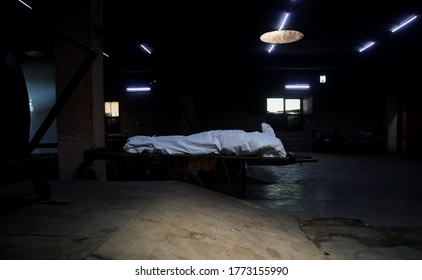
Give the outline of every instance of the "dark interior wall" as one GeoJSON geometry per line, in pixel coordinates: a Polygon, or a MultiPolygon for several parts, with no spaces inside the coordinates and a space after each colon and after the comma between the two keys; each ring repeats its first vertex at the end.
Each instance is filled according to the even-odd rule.
{"type": "MultiPolygon", "coordinates": [[[[304,137],[309,137],[311,130],[317,126],[327,131],[337,126],[343,134],[362,132],[369,132],[385,137],[387,128],[386,121],[386,97],[392,94],[397,96],[398,103],[406,103],[405,107],[409,110],[408,137],[410,137],[409,147],[418,151],[420,135],[420,121],[421,103],[417,93],[422,90],[411,81],[418,81],[417,73],[403,66],[405,62],[393,61],[392,63],[376,67],[371,64],[367,67],[353,67],[347,70],[343,68],[323,70],[295,70],[289,69],[273,70],[240,70],[235,68],[223,69],[209,73],[202,69],[178,73],[176,68],[173,76],[171,70],[158,77],[152,91],[147,95],[119,95],[122,107],[122,132],[134,134],[164,134],[169,132],[168,126],[178,118],[181,109],[185,104],[189,114],[189,119],[199,131],[214,129],[233,129],[258,130],[261,122],[266,121],[266,98],[271,97],[301,98],[312,95],[313,113],[304,119],[304,137]],[[284,89],[285,83],[310,83],[311,89],[306,92],[291,92],[284,89]],[[327,76],[327,84],[319,84],[319,77],[322,73],[327,76]]],[[[185,125],[184,129],[177,131],[184,135],[194,132],[185,125]]],[[[398,114],[401,105],[397,103],[397,112],[389,114],[398,114]]],[[[117,94],[109,94],[107,98],[115,98],[117,94]]],[[[395,106],[390,104],[388,111],[395,106]]],[[[181,122],[186,122],[182,115],[181,122]]]]}
{"type": "Polygon", "coordinates": [[[29,104],[28,91],[25,82],[25,78],[19,60],[15,54],[7,48],[0,48],[0,75],[2,87],[0,91],[3,107],[0,111],[0,117],[2,136],[0,140],[0,157],[7,159],[23,157],[27,155],[27,145],[29,140],[30,122],[29,104]]]}
{"type": "Polygon", "coordinates": [[[408,132],[407,136],[408,141],[407,146],[407,151],[413,153],[422,154],[422,122],[421,124],[422,116],[422,100],[419,96],[417,101],[416,99],[412,106],[413,107],[409,108],[408,123],[408,132]]]}
{"type": "Polygon", "coordinates": [[[402,139],[406,142],[404,146],[399,144],[400,151],[422,154],[422,121],[422,85],[418,82],[420,78],[418,71],[405,71],[406,75],[401,71],[393,76],[397,81],[395,86],[398,96],[399,130],[399,140],[402,139]],[[403,120],[403,114],[406,114],[406,118],[403,120]]]}
{"type": "Polygon", "coordinates": [[[159,79],[153,86],[151,92],[138,94],[123,93],[124,84],[120,85],[121,92],[116,94],[109,94],[107,99],[119,99],[121,107],[122,130],[131,133],[138,131],[147,133],[154,129],[158,132],[162,132],[165,122],[169,123],[168,118],[172,116],[176,117],[185,103],[194,110],[191,119],[201,130],[225,128],[235,128],[230,126],[235,124],[239,128],[251,127],[248,123],[265,120],[266,110],[266,98],[271,97],[302,98],[312,96],[314,114],[328,116],[332,115],[334,119],[339,120],[339,115],[344,115],[349,127],[353,121],[352,114],[360,114],[356,119],[356,125],[367,123],[373,124],[378,122],[383,113],[382,89],[371,73],[338,70],[324,71],[310,71],[303,73],[296,71],[277,71],[276,73],[263,71],[258,73],[241,73],[244,75],[237,78],[235,74],[227,70],[218,75],[196,75],[179,80],[181,76],[176,74],[174,78],[159,79]],[[284,89],[284,83],[309,83],[311,87],[310,91],[288,91],[284,89]],[[326,84],[319,84],[319,74],[326,74],[328,79],[326,84]],[[146,128],[145,123],[154,123],[154,126],[146,128]],[[361,122],[366,118],[372,118],[372,120],[361,122]]]}

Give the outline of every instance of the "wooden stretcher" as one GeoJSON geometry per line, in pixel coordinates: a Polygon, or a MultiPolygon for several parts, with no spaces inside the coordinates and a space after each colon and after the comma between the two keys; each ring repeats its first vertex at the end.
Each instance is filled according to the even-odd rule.
{"type": "Polygon", "coordinates": [[[213,154],[207,155],[199,155],[185,154],[171,155],[152,153],[129,153],[120,149],[114,148],[93,148],[84,151],[84,160],[80,167],[80,171],[86,169],[90,164],[96,160],[106,160],[129,164],[135,164],[144,169],[148,174],[159,174],[158,178],[163,178],[171,180],[177,180],[186,182],[201,186],[204,184],[199,177],[197,172],[220,172],[225,176],[234,196],[241,198],[245,197],[246,174],[246,168],[250,165],[275,165],[282,166],[294,164],[313,163],[319,161],[309,156],[302,156],[289,153],[287,157],[267,157],[245,156],[237,156],[213,154]]]}

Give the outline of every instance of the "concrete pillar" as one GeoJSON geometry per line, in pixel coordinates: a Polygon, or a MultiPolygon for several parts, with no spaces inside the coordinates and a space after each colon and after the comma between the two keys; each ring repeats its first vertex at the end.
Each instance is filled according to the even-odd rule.
{"type": "MultiPolygon", "coordinates": [[[[90,47],[100,51],[98,56],[59,113],[57,120],[58,142],[58,151],[60,180],[72,180],[77,178],[77,169],[82,162],[84,150],[105,145],[104,132],[104,93],[103,86],[102,25],[102,0],[64,0],[57,4],[55,15],[55,21],[60,28],[90,47]]],[[[58,35],[55,46],[56,80],[57,94],[61,93],[87,56],[87,52],[58,35]]],[[[93,167],[98,180],[106,180],[104,161],[98,161],[93,167]]]]}
{"type": "Polygon", "coordinates": [[[385,142],[387,152],[393,152],[391,153],[397,152],[398,136],[398,112],[397,97],[394,93],[389,93],[386,97],[385,111],[386,129],[386,144],[385,142]]]}

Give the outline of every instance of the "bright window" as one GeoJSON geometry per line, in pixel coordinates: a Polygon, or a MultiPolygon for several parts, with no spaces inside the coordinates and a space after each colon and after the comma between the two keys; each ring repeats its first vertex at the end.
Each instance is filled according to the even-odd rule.
{"type": "Polygon", "coordinates": [[[299,99],[286,99],[285,102],[285,111],[288,112],[300,112],[301,106],[301,100],[299,99]]]}
{"type": "Polygon", "coordinates": [[[301,107],[301,99],[297,99],[277,98],[267,98],[267,113],[277,114],[280,113],[300,113],[302,108],[301,107]]]}
{"type": "Polygon", "coordinates": [[[284,112],[284,99],[282,98],[267,98],[267,113],[280,113],[284,112]]]}
{"type": "Polygon", "coordinates": [[[115,101],[110,101],[112,102],[105,102],[105,116],[108,117],[119,117],[119,102],[115,101]]]}

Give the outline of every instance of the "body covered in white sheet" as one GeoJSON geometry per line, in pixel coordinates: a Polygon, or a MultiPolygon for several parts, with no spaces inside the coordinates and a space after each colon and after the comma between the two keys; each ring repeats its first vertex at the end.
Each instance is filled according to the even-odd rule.
{"type": "Polygon", "coordinates": [[[274,131],[269,124],[261,123],[262,132],[246,132],[242,130],[212,130],[184,136],[180,135],[160,136],[141,136],[143,135],[129,137],[123,149],[130,153],[155,153],[175,155],[180,154],[207,155],[207,154],[238,155],[243,156],[250,155],[264,157],[286,157],[287,153],[280,139],[276,137],[274,131]]]}

